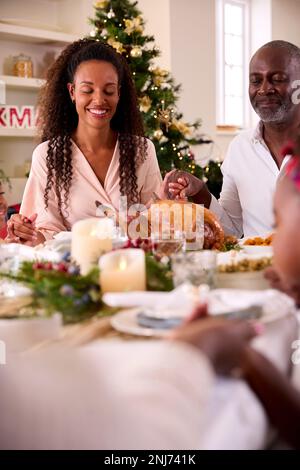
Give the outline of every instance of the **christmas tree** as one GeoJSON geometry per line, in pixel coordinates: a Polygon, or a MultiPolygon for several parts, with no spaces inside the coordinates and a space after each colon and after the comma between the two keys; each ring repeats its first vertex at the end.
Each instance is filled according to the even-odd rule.
{"type": "Polygon", "coordinates": [[[168,71],[154,65],[154,59],[161,53],[154,43],[154,37],[144,34],[144,21],[136,3],[129,0],[103,0],[95,2],[95,18],[89,20],[93,26],[90,36],[106,42],[115,48],[117,52],[125,56],[132,72],[139,100],[139,104],[144,120],[146,136],[154,143],[162,175],[174,168],[188,171],[200,178],[207,180],[207,184],[214,194],[218,196],[222,182],[219,162],[209,161],[204,169],[197,164],[191,146],[212,142],[199,133],[201,120],[191,123],[184,122],[182,115],[176,107],[181,86],[175,84],[174,79],[168,71]]]}

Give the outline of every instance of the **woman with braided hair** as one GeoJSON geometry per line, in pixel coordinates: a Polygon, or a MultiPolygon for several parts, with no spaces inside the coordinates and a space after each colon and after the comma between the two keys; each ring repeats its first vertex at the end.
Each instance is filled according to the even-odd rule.
{"type": "Polygon", "coordinates": [[[120,196],[127,196],[128,205],[135,203],[148,204],[153,193],[158,191],[161,185],[161,177],[153,143],[144,137],[142,119],[138,109],[137,97],[130,71],[125,59],[111,47],[93,39],[81,39],[66,47],[48,71],[46,83],[40,94],[39,103],[39,127],[42,143],[34,150],[30,175],[24,193],[20,213],[12,217],[8,225],[9,237],[26,244],[37,245],[61,231],[69,230],[75,222],[81,219],[95,216],[97,208],[95,202],[119,208],[120,196]]]}

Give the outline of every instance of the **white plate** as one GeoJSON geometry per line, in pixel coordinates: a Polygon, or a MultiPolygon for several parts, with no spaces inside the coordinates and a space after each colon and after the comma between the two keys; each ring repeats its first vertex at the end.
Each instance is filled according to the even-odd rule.
{"type": "MultiPolygon", "coordinates": [[[[269,323],[279,320],[290,314],[295,312],[294,302],[291,298],[275,290],[258,291],[254,291],[231,289],[218,289],[211,292],[209,301],[212,316],[231,314],[232,312],[247,309],[251,310],[251,304],[254,308],[257,306],[262,307],[262,315],[259,319],[260,322],[269,323]]],[[[170,330],[163,329],[163,330],[141,327],[138,323],[137,316],[144,308],[134,308],[132,309],[124,310],[114,315],[111,319],[111,324],[114,329],[122,333],[133,335],[148,337],[164,337],[170,330]]]]}
{"type": "Polygon", "coordinates": [[[62,31],[60,27],[43,23],[38,21],[30,20],[32,19],[14,18],[1,18],[0,21],[1,23],[19,26],[31,28],[44,30],[61,32],[62,31]]]}
{"type": "Polygon", "coordinates": [[[137,314],[142,310],[139,308],[132,309],[124,310],[114,315],[111,319],[111,324],[114,329],[122,333],[133,335],[148,337],[162,337],[166,335],[170,330],[165,330],[154,329],[142,327],[138,324],[137,319],[137,314]]]}

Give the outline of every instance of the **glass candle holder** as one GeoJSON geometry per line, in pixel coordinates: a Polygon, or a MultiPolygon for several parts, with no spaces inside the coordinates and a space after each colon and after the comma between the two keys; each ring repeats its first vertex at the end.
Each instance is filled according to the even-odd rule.
{"type": "Polygon", "coordinates": [[[136,291],[142,291],[146,290],[146,277],[145,254],[142,249],[121,249],[102,255],[99,260],[100,276],[99,280],[102,293],[109,292],[136,291]]]}
{"type": "Polygon", "coordinates": [[[190,282],[193,286],[198,286],[201,284],[207,284],[212,289],[215,285],[215,278],[217,262],[216,252],[209,250],[202,250],[204,251],[192,252],[176,253],[171,256],[171,262],[174,286],[176,287],[185,282],[190,282]]]}
{"type": "Polygon", "coordinates": [[[100,255],[104,253],[112,250],[112,241],[114,234],[114,224],[112,220],[108,218],[90,218],[77,221],[72,228],[72,233],[71,256],[72,258],[80,267],[81,274],[86,275],[93,267],[97,265],[100,255]]]}

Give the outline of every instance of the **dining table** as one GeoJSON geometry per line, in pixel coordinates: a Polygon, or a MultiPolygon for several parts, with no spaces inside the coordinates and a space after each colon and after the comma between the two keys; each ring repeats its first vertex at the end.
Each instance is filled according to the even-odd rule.
{"type": "MultiPolygon", "coordinates": [[[[255,395],[242,378],[237,376],[227,377],[218,376],[215,381],[207,405],[204,425],[205,430],[198,445],[198,449],[233,449],[237,450],[246,449],[264,449],[271,446],[276,434],[270,425],[263,407],[255,395]]],[[[140,335],[135,331],[118,328],[113,320],[119,313],[109,316],[95,316],[79,323],[67,325],[62,325],[59,319],[51,326],[52,332],[48,338],[47,334],[31,335],[31,341],[22,343],[20,339],[23,330],[17,320],[12,320],[8,327],[0,318],[0,340],[5,336],[7,343],[18,353],[43,350],[56,344],[79,348],[83,348],[89,345],[117,344],[121,347],[129,342],[142,341],[167,341],[164,335],[146,334],[140,335]]],[[[278,368],[285,374],[291,375],[293,371],[293,365],[291,360],[293,342],[299,338],[299,313],[294,306],[286,311],[284,315],[276,315],[265,322],[263,334],[252,340],[252,345],[263,354],[278,368]]],[[[232,295],[233,299],[239,297],[239,291],[235,290],[232,295]]],[[[267,294],[271,290],[266,290],[257,295],[267,294]]],[[[39,334],[44,329],[39,326],[39,334]]]]}
{"type": "MultiPolygon", "coordinates": [[[[199,450],[250,450],[270,448],[277,439],[277,432],[271,427],[263,407],[253,392],[241,377],[223,377],[219,376],[216,380],[207,407],[207,411],[204,426],[205,430],[199,443],[199,450]]],[[[292,313],[266,324],[264,333],[252,341],[253,346],[264,355],[285,374],[292,375],[293,367],[291,360],[292,351],[291,344],[299,337],[298,330],[298,324],[300,320],[300,313],[292,313]]],[[[91,344],[95,345],[112,342],[125,343],[135,341],[165,341],[164,338],[149,336],[139,336],[120,332],[114,329],[110,317],[103,318],[93,318],[82,323],[63,327],[60,337],[55,340],[59,343],[78,348],[91,344]]],[[[53,340],[38,345],[37,347],[46,347],[53,344],[53,340]]]]}

